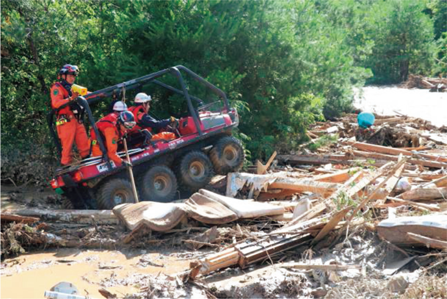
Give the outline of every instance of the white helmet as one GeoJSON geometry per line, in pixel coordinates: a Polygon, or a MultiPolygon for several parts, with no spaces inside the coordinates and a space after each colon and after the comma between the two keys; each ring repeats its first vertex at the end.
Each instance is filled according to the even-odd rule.
{"type": "Polygon", "coordinates": [[[128,110],[127,106],[124,102],[120,101],[116,101],[113,107],[114,112],[115,111],[120,111],[118,112],[126,111],[128,110]]]}
{"type": "Polygon", "coordinates": [[[138,93],[135,97],[135,103],[144,103],[148,102],[152,100],[150,96],[145,93],[138,93]]]}

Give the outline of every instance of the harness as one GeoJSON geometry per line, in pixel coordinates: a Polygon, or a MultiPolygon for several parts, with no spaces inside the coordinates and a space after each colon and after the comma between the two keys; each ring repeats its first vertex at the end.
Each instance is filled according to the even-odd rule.
{"type": "MultiPolygon", "coordinates": [[[[144,109],[143,105],[138,105],[140,106],[132,106],[127,110],[130,111],[134,116],[134,117],[136,124],[133,129],[129,132],[132,133],[137,132],[141,130],[142,128],[140,125],[140,120],[138,117],[139,113],[144,111],[144,109]]],[[[150,132],[150,127],[149,130],[150,132]]]]}
{"type": "MultiPolygon", "coordinates": [[[[80,105],[76,102],[73,102],[68,105],[69,109],[73,112],[74,117],[76,118],[78,122],[82,124],[83,123],[83,119],[85,112],[85,108],[80,105]]],[[[56,86],[61,87],[67,92],[70,97],[73,95],[71,94],[73,94],[71,90],[72,84],[70,84],[64,80],[55,83],[56,86]]],[[[63,114],[58,114],[58,119],[56,123],[56,126],[62,125],[70,121],[73,117],[69,115],[63,114]]]]}
{"type": "MultiPolygon", "coordinates": [[[[116,130],[117,120],[118,119],[112,120],[117,117],[113,114],[110,114],[105,117],[97,122],[98,131],[100,134],[101,139],[105,141],[105,137],[102,131],[104,129],[107,127],[114,127],[116,130]]],[[[91,137],[93,146],[97,144],[98,143],[95,132],[92,127],[91,129],[90,135],[91,137]]],[[[121,137],[121,133],[119,129],[117,129],[119,137],[120,139],[121,137]]],[[[106,143],[105,146],[107,146],[106,143]]]]}

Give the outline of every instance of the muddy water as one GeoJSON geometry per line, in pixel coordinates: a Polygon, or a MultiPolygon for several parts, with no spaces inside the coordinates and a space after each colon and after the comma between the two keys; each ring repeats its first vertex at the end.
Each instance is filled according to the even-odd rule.
{"type": "Polygon", "coordinates": [[[72,249],[62,249],[55,251],[48,251],[24,255],[13,259],[9,259],[2,263],[1,276],[1,298],[44,298],[43,293],[59,282],[66,281],[75,285],[81,295],[87,295],[93,298],[104,298],[98,291],[102,286],[121,297],[125,294],[133,293],[139,290],[138,279],[144,279],[144,275],[157,275],[158,273],[171,274],[186,270],[189,266],[189,259],[178,259],[175,253],[166,253],[162,254],[154,252],[136,251],[83,251],[72,249]]]}
{"type": "Polygon", "coordinates": [[[384,115],[394,115],[398,112],[405,115],[421,118],[432,122],[433,125],[438,126],[447,125],[447,92],[443,92],[439,93],[421,89],[405,89],[392,86],[377,87],[372,86],[362,88],[362,91],[358,91],[355,100],[355,106],[361,109],[384,115]]]}

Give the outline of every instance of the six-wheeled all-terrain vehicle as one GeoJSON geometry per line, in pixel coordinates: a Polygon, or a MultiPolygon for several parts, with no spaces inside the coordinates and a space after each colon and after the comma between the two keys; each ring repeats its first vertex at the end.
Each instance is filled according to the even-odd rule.
{"type": "MultiPolygon", "coordinates": [[[[137,91],[153,86],[186,102],[187,112],[179,120],[178,127],[173,129],[177,138],[169,141],[159,140],[155,141],[133,142],[130,135],[129,144],[134,144],[128,151],[132,162],[139,199],[160,202],[169,202],[179,197],[179,190],[195,191],[207,185],[214,174],[225,174],[240,169],[244,161],[244,151],[240,141],[232,136],[232,130],[240,123],[236,109],[230,107],[228,99],[223,91],[185,67],[177,66],[90,93],[84,97],[79,97],[76,103],[83,109],[87,121],[98,137],[98,142],[103,153],[102,157],[93,157],[82,160],[79,164],[58,169],[51,183],[52,188],[66,197],[66,207],[110,209],[118,204],[135,202],[130,181],[125,166],[117,167],[108,159],[104,142],[98,132],[90,106],[110,98],[125,98],[125,92],[133,89],[137,91]],[[206,91],[199,94],[218,100],[207,103],[198,96],[191,95],[184,78],[182,74],[187,74],[187,79],[191,80],[206,91]],[[176,81],[177,88],[161,81],[167,77],[168,82],[176,81]]],[[[51,133],[59,151],[61,150],[60,142],[54,129],[54,116],[58,109],[54,109],[48,115],[48,122],[51,133]]],[[[121,151],[119,155],[125,158],[125,152],[121,151]]]]}

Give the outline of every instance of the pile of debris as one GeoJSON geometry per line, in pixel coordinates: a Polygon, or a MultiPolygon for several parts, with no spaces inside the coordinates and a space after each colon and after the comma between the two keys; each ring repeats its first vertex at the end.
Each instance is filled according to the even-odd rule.
{"type": "MultiPolygon", "coordinates": [[[[141,293],[129,295],[125,298],[184,297],[190,295],[207,298],[223,297],[244,298],[287,296],[307,296],[332,298],[353,297],[395,297],[397,292],[409,297],[446,297],[447,291],[447,133],[422,120],[403,116],[383,117],[377,116],[376,126],[366,130],[358,129],[354,115],[348,115],[337,122],[318,123],[308,132],[312,141],[301,147],[300,152],[284,155],[273,154],[265,165],[260,162],[248,172],[232,173],[226,176],[216,176],[208,188],[200,190],[187,199],[172,203],[143,202],[116,206],[113,211],[91,211],[17,210],[2,214],[2,222],[9,217],[36,217],[40,220],[69,222],[75,219],[78,225],[86,224],[90,227],[77,227],[85,232],[77,242],[67,228],[52,232],[58,246],[87,246],[91,244],[109,244],[113,246],[183,246],[195,250],[206,250],[204,256],[191,263],[189,268],[174,276],[159,276],[139,281],[141,293]],[[329,135],[337,141],[310,151],[308,147],[329,135]],[[372,133],[387,130],[382,139],[372,133]],[[421,288],[421,281],[427,284],[421,288]]],[[[2,232],[2,243],[11,235],[2,232]]]]}
{"type": "Polygon", "coordinates": [[[447,78],[429,78],[418,75],[416,75],[410,74],[407,81],[402,84],[402,87],[406,88],[410,88],[429,89],[431,93],[432,92],[446,92],[447,90],[447,78]]]}

